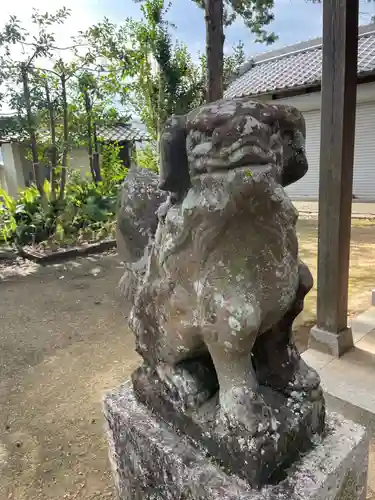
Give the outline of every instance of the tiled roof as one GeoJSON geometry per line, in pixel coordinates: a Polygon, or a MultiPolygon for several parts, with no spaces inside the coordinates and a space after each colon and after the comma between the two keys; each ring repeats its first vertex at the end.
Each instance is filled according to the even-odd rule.
{"type": "MultiPolygon", "coordinates": [[[[322,75],[322,43],[320,38],[313,41],[292,46],[279,51],[270,52],[254,59],[252,64],[247,62],[248,69],[237,79],[231,84],[225,93],[225,97],[239,97],[243,95],[255,95],[273,93],[282,90],[291,89],[308,86],[320,83],[322,75]]],[[[358,60],[358,74],[362,76],[368,73],[375,72],[375,26],[371,25],[372,30],[359,35],[358,60]]]]}
{"type": "Polygon", "coordinates": [[[0,144],[10,142],[14,142],[23,139],[25,134],[22,133],[19,126],[19,120],[15,114],[7,114],[5,115],[0,115],[0,144]]]}
{"type": "MultiPolygon", "coordinates": [[[[119,123],[110,126],[98,127],[97,134],[98,138],[105,142],[111,142],[118,141],[116,142],[129,141],[146,141],[149,137],[144,127],[140,122],[139,127],[136,123],[126,124],[119,123]]],[[[17,116],[0,116],[0,143],[11,142],[17,142],[26,138],[27,134],[15,131],[9,132],[8,129],[8,122],[11,120],[15,120],[15,125],[17,122],[17,116]]]]}
{"type": "Polygon", "coordinates": [[[111,142],[118,141],[116,142],[129,141],[143,141],[149,139],[146,131],[142,130],[133,124],[116,124],[110,126],[102,127],[98,127],[97,135],[104,142],[111,142]]]}

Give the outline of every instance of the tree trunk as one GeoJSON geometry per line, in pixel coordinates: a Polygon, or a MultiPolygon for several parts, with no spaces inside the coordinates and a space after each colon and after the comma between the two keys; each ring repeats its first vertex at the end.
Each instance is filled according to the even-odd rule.
{"type": "Polygon", "coordinates": [[[94,123],[93,126],[93,135],[94,151],[95,153],[99,153],[98,144],[97,134],[97,130],[96,123],[94,123]]]}
{"type": "Polygon", "coordinates": [[[87,90],[83,90],[83,94],[85,103],[85,107],[87,124],[87,133],[88,145],[89,163],[93,181],[98,182],[97,178],[97,174],[95,169],[96,165],[94,165],[93,156],[93,132],[91,116],[91,110],[92,108],[89,94],[88,94],[87,90]]]}
{"type": "Polygon", "coordinates": [[[163,68],[159,66],[159,83],[158,106],[158,112],[157,135],[157,140],[159,144],[160,135],[164,124],[166,119],[164,110],[165,108],[165,78],[163,68]]]}
{"type": "Polygon", "coordinates": [[[51,189],[52,199],[56,201],[57,179],[57,170],[58,154],[56,142],[56,124],[53,103],[51,102],[48,82],[46,79],[45,86],[46,100],[49,112],[50,125],[51,141],[51,159],[50,157],[51,165],[51,189]]]}
{"type": "Polygon", "coordinates": [[[60,188],[59,199],[62,200],[64,199],[67,174],[68,154],[68,134],[69,130],[68,111],[68,107],[66,89],[66,75],[62,74],[60,78],[61,80],[62,92],[63,114],[63,145],[62,162],[62,166],[60,182],[60,188]]]}
{"type": "Polygon", "coordinates": [[[223,52],[224,42],[223,19],[223,0],[205,0],[206,43],[207,71],[207,102],[213,102],[223,97],[223,52]]]}
{"type": "Polygon", "coordinates": [[[93,160],[93,169],[96,175],[97,182],[101,181],[102,179],[100,165],[100,159],[98,146],[97,131],[96,125],[94,122],[93,127],[93,141],[94,145],[93,160]]]}
{"type": "Polygon", "coordinates": [[[41,197],[44,198],[44,192],[42,180],[40,175],[37,142],[35,126],[34,119],[32,114],[31,103],[31,99],[29,86],[28,71],[24,64],[21,68],[21,73],[25,103],[27,118],[28,130],[30,138],[32,157],[33,168],[34,174],[34,179],[41,197]]]}

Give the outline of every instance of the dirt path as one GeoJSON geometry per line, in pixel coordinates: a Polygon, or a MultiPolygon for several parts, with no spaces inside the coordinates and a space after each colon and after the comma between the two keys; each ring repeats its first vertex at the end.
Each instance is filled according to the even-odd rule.
{"type": "Polygon", "coordinates": [[[106,256],[99,259],[83,259],[65,266],[46,268],[28,276],[12,278],[0,284],[1,349],[0,356],[0,499],[43,500],[74,498],[95,500],[113,498],[113,490],[107,462],[107,450],[103,432],[103,421],[101,413],[101,399],[105,390],[118,384],[128,377],[137,362],[131,334],[127,331],[124,316],[126,308],[116,295],[116,284],[123,271],[116,256],[106,256]]]}
{"type": "MultiPolygon", "coordinates": [[[[104,391],[118,385],[127,378],[138,362],[133,349],[133,338],[126,326],[127,307],[116,293],[116,285],[123,271],[117,256],[107,255],[102,257],[81,259],[63,266],[35,269],[32,265],[21,269],[26,276],[8,277],[0,283],[0,500],[58,500],[69,499],[92,500],[113,499],[114,495],[107,459],[107,448],[104,436],[101,402],[104,391]]],[[[364,310],[368,305],[369,291],[375,284],[375,225],[362,225],[353,228],[353,245],[351,279],[352,292],[351,307],[364,310]]],[[[301,253],[314,272],[316,268],[316,221],[300,221],[301,253]]],[[[308,301],[305,319],[309,320],[314,314],[314,291],[308,301]]]]}

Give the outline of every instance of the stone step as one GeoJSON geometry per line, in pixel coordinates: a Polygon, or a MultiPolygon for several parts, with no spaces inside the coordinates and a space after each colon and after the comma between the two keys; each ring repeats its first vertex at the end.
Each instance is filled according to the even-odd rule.
{"type": "Polygon", "coordinates": [[[355,347],[339,358],[323,353],[311,348],[305,351],[302,355],[305,361],[311,366],[317,370],[321,377],[322,385],[324,391],[333,396],[341,399],[375,414],[375,307],[372,308],[352,320],[351,323],[355,347]]]}

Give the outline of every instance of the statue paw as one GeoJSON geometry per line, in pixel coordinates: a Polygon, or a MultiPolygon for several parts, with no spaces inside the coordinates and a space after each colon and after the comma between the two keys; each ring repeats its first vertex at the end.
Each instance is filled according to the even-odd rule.
{"type": "Polygon", "coordinates": [[[182,362],[177,365],[168,365],[164,364],[157,367],[157,372],[160,379],[164,384],[171,399],[185,410],[197,408],[214,395],[218,388],[218,384],[215,370],[209,365],[205,363],[205,358],[197,360],[182,362]]]}
{"type": "Polygon", "coordinates": [[[278,424],[277,420],[272,411],[265,403],[260,394],[246,387],[235,387],[220,395],[221,409],[223,418],[226,422],[229,428],[233,430],[243,428],[253,436],[269,433],[273,433],[277,430],[278,424]]]}
{"type": "Polygon", "coordinates": [[[291,378],[286,387],[286,392],[290,393],[294,391],[303,392],[307,392],[309,393],[318,389],[320,384],[320,378],[317,372],[306,364],[303,359],[300,358],[297,365],[294,370],[292,374],[291,378]]]}
{"type": "Polygon", "coordinates": [[[260,385],[267,386],[275,390],[283,393],[289,396],[293,392],[302,392],[309,393],[319,388],[320,382],[320,378],[317,372],[306,364],[295,348],[289,347],[287,351],[288,355],[282,356],[276,361],[267,363],[260,363],[255,360],[255,367],[257,380],[260,385]]]}

